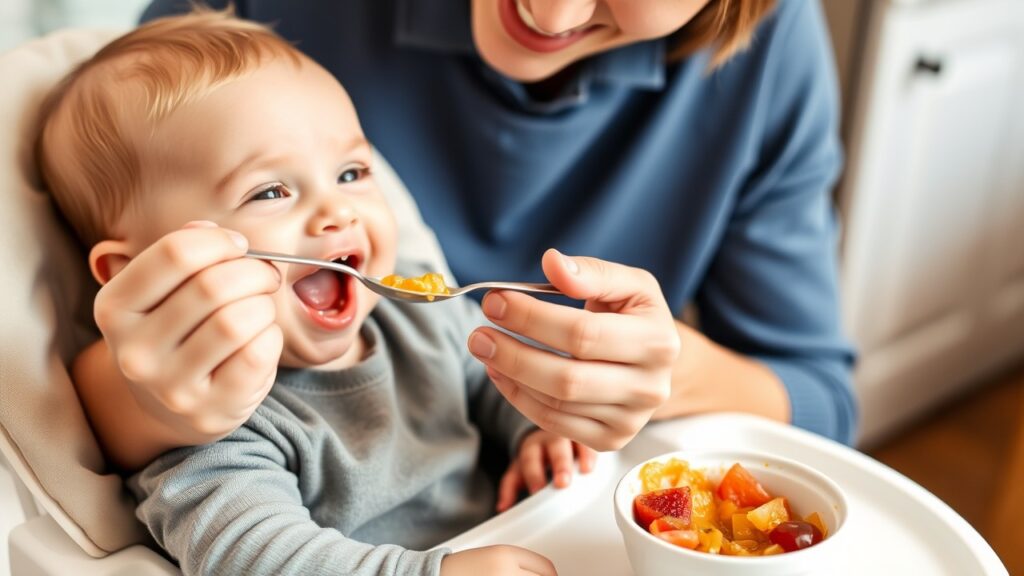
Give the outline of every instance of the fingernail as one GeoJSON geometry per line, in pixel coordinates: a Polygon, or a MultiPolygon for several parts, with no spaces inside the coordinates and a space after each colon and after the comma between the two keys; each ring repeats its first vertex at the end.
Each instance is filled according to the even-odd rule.
{"type": "Polygon", "coordinates": [[[184,227],[189,228],[216,228],[218,225],[214,222],[207,220],[197,220],[188,222],[184,227]]]}
{"type": "Polygon", "coordinates": [[[559,252],[560,255],[568,270],[573,274],[577,274],[579,271],[579,267],[575,260],[568,256],[559,252]]]}
{"type": "Polygon", "coordinates": [[[241,233],[231,230],[227,230],[227,234],[234,244],[243,251],[248,249],[248,242],[246,238],[241,233]]]}
{"type": "Polygon", "coordinates": [[[476,357],[481,358],[488,359],[492,358],[495,352],[496,348],[494,341],[487,336],[478,332],[476,332],[471,335],[468,346],[470,350],[476,357]]]}
{"type": "Polygon", "coordinates": [[[507,301],[498,293],[491,293],[486,296],[482,304],[482,310],[490,319],[499,320],[503,318],[507,307],[507,301]]]}
{"type": "Polygon", "coordinates": [[[556,477],[556,485],[560,487],[564,487],[568,486],[570,482],[570,478],[569,474],[562,472],[564,473],[559,473],[556,477]]]}

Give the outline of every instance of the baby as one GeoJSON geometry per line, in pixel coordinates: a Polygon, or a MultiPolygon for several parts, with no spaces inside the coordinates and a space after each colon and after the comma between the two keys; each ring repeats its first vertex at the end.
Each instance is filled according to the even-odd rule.
{"type": "MultiPolygon", "coordinates": [[[[103,287],[96,299],[97,320],[117,370],[84,355],[74,366],[74,380],[94,422],[126,421],[130,414],[104,414],[117,402],[100,389],[130,396],[125,381],[175,381],[174,395],[188,382],[211,398],[246,395],[238,404],[245,424],[221,441],[168,451],[128,480],[139,502],[137,515],[187,574],[554,574],[549,560],[513,545],[456,551],[428,548],[469,528],[513,503],[520,487],[546,482],[546,468],[570,466],[575,453],[584,472],[594,461],[591,451],[531,425],[490,385],[484,367],[464,349],[468,333],[484,321],[474,303],[462,298],[440,304],[406,304],[380,299],[347,276],[299,265],[272,264],[243,257],[248,247],[342,261],[368,275],[426,273],[396,255],[397,230],[390,208],[374,183],[371,151],[349,98],[333,76],[265,28],[221,13],[205,11],[151,22],[107,45],[62,82],[46,106],[38,152],[44,177],[62,211],[88,247],[90,270],[103,287]],[[489,442],[506,448],[514,458],[497,491],[478,462],[489,442]]],[[[186,404],[202,394],[166,398],[169,406],[186,404]]],[[[173,413],[161,425],[174,429],[173,413]]]]}

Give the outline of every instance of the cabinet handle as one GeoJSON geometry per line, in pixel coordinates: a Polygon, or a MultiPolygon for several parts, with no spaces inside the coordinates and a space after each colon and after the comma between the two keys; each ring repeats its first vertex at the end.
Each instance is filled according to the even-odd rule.
{"type": "Polygon", "coordinates": [[[915,73],[933,76],[938,76],[941,74],[944,65],[942,60],[937,57],[919,56],[914,66],[915,73]]]}

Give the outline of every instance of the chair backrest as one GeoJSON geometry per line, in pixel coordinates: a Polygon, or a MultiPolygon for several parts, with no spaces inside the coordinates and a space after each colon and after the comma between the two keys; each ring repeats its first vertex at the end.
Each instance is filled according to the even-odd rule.
{"type": "Polygon", "coordinates": [[[0,262],[3,296],[0,300],[0,445],[13,470],[45,510],[88,554],[99,557],[146,539],[144,528],[134,519],[134,505],[118,476],[107,471],[101,454],[70,381],[66,367],[75,354],[97,335],[91,316],[94,283],[88,276],[83,253],[56,213],[47,194],[42,189],[33,154],[39,107],[45,95],[70,69],[116,35],[115,31],[67,30],[39,39],[0,55],[0,115],[3,119],[0,141],[0,262]]]}

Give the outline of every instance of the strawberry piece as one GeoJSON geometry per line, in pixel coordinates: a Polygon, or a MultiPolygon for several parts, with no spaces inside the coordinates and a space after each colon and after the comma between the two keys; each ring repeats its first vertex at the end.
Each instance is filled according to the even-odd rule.
{"type": "Polygon", "coordinates": [[[635,498],[633,507],[634,518],[640,526],[647,530],[653,521],[664,516],[668,516],[678,519],[684,527],[690,525],[692,506],[690,486],[684,486],[649,492],[639,495],[635,498]]]}

